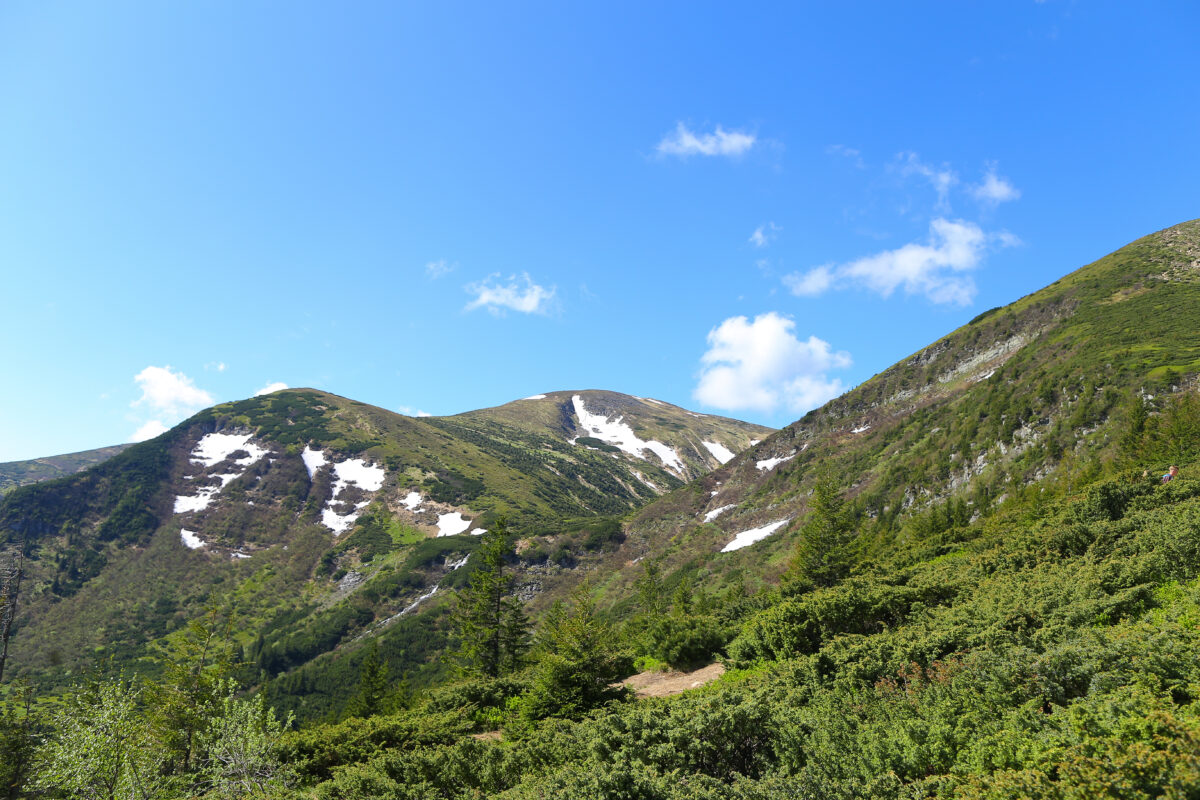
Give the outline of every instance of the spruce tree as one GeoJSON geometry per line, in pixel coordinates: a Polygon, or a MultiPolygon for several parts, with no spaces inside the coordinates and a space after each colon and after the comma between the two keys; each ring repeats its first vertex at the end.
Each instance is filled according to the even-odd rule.
{"type": "Polygon", "coordinates": [[[373,639],[360,667],[360,680],[358,693],[351,701],[347,710],[351,716],[365,718],[384,712],[389,690],[389,682],[388,665],[380,659],[378,641],[373,639]]]}
{"type": "Polygon", "coordinates": [[[529,641],[529,623],[518,601],[509,597],[513,580],[505,571],[505,558],[513,552],[504,521],[497,519],[482,536],[479,549],[474,557],[479,559],[479,565],[472,573],[467,587],[457,595],[453,616],[459,644],[456,660],[463,671],[491,678],[516,670],[520,666],[529,641]]]}
{"type": "Polygon", "coordinates": [[[801,541],[791,562],[792,577],[808,581],[817,586],[831,586],[849,574],[851,556],[849,545],[853,537],[850,515],[845,507],[845,502],[827,474],[817,479],[809,504],[809,515],[801,530],[801,541]]]}

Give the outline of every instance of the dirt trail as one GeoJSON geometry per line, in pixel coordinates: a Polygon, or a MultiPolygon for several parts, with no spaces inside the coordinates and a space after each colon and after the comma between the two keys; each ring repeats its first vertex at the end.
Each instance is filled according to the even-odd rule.
{"type": "Polygon", "coordinates": [[[684,691],[702,686],[716,679],[726,671],[721,663],[716,663],[688,673],[675,671],[665,672],[643,672],[625,679],[620,683],[633,689],[637,698],[660,697],[678,694],[684,691]]]}

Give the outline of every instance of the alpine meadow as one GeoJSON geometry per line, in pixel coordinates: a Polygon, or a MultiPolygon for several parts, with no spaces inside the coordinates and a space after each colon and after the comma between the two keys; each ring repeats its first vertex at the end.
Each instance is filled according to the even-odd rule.
{"type": "Polygon", "coordinates": [[[315,3],[14,3],[0,10],[0,567],[0,800],[1200,800],[1200,88],[1200,6],[1187,2],[777,3],[315,3]]]}
{"type": "Polygon", "coordinates": [[[1200,478],[1199,333],[1191,323],[1200,304],[1200,221],[1154,233],[1008,306],[992,310],[778,432],[608,392],[557,392],[455,417],[411,419],[313,390],[288,390],[210,409],[85,471],[13,489],[0,506],[6,549],[6,630],[4,758],[9,796],[437,798],[504,797],[770,798],[809,797],[1186,797],[1200,782],[1200,478]],[[726,668],[716,681],[670,696],[640,697],[622,679],[641,671],[692,670],[717,661],[726,668]],[[1165,485],[1158,477],[1173,463],[1183,471],[1165,485]]]}

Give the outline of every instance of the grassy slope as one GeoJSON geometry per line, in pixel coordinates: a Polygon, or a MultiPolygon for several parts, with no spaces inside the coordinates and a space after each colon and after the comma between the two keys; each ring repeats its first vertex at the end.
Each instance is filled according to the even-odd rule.
{"type": "Polygon", "coordinates": [[[88,468],[122,452],[130,445],[116,445],[97,449],[22,461],[0,463],[0,495],[19,486],[73,474],[88,468]]]}
{"type": "MultiPolygon", "coordinates": [[[[1200,222],[1189,222],[1143,238],[1012,304],[985,314],[782,430],[723,467],[643,508],[632,520],[622,555],[627,562],[649,554],[664,555],[666,564],[708,582],[744,582],[752,588],[773,582],[805,519],[807,499],[817,476],[824,473],[854,501],[858,515],[879,521],[886,531],[914,512],[954,497],[978,513],[1047,473],[1069,475],[1091,460],[1110,456],[1134,392],[1161,397],[1194,383],[1200,358],[1200,222]],[[717,553],[738,532],[789,517],[793,522],[768,540],[729,554],[717,553]],[[796,453],[792,459],[767,472],[757,469],[756,461],[796,453]],[[707,525],[702,522],[706,512],[725,505],[736,506],[707,525]]],[[[613,580],[625,597],[636,572],[613,580]]]]}
{"type": "MultiPolygon", "coordinates": [[[[447,565],[471,552],[477,540],[466,535],[428,541],[432,531],[400,513],[399,500],[412,489],[443,502],[432,513],[459,507],[484,527],[498,514],[508,516],[522,534],[531,592],[571,583],[577,563],[596,560],[620,527],[605,518],[627,512],[655,495],[630,473],[633,467],[661,487],[677,487],[683,482],[657,465],[614,458],[609,452],[571,445],[557,428],[524,421],[519,426],[488,417],[410,418],[324,392],[291,390],[207,409],[164,436],[138,445],[86,473],[14,491],[0,506],[0,526],[13,541],[25,538],[30,555],[28,589],[13,646],[13,667],[47,686],[65,681],[99,657],[124,665],[137,664],[146,640],[171,633],[207,603],[233,604],[239,617],[239,637],[249,665],[243,680],[257,681],[261,673],[273,679],[273,690],[303,713],[323,713],[346,698],[345,670],[354,670],[356,642],[366,629],[378,633],[396,672],[412,672],[417,683],[435,680],[442,668],[432,656],[442,644],[440,603],[468,571],[451,574],[447,565]],[[211,510],[182,518],[171,513],[175,494],[188,491],[189,452],[200,435],[217,430],[252,430],[275,451],[223,490],[211,510]],[[389,478],[355,529],[335,540],[317,519],[331,487],[327,473],[311,483],[298,453],[308,444],[385,465],[389,478]],[[444,592],[411,616],[391,618],[439,582],[444,592]],[[180,526],[199,531],[211,549],[198,552],[180,546],[180,526]],[[251,551],[251,560],[229,560],[229,550],[251,551]]],[[[726,442],[766,429],[730,422],[726,442]]],[[[658,416],[683,426],[695,418],[679,410],[658,416]]],[[[706,419],[704,435],[714,435],[714,423],[706,419]]]]}

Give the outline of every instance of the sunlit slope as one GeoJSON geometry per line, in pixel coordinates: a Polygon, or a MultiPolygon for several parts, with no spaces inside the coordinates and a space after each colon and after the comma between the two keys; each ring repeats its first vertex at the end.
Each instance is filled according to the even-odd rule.
{"type": "Polygon", "coordinates": [[[993,309],[740,454],[729,463],[642,509],[628,527],[623,559],[663,554],[669,563],[702,572],[738,573],[752,584],[778,574],[804,520],[814,481],[822,474],[852,502],[856,515],[884,529],[918,512],[950,503],[970,517],[1045,475],[1067,476],[1092,460],[1112,458],[1136,396],[1152,414],[1165,397],[1193,384],[1200,369],[1200,222],[1192,221],[1149,235],[1005,307],[993,309]]]}
{"type": "MultiPolygon", "coordinates": [[[[270,677],[290,670],[384,623],[394,627],[400,613],[443,583],[473,549],[479,533],[503,515],[515,531],[552,541],[562,530],[588,531],[588,520],[612,520],[720,462],[702,442],[727,456],[770,430],[665,406],[639,414],[629,409],[643,401],[605,392],[554,393],[561,401],[519,401],[510,406],[553,409],[553,425],[516,413],[413,418],[321,391],[296,389],[212,407],[156,438],[76,475],[14,490],[0,504],[0,530],[7,541],[24,545],[30,579],[12,648],[16,669],[51,680],[102,656],[134,664],[147,641],[176,629],[207,603],[232,604],[243,617],[245,645],[263,643],[253,657],[270,677]],[[570,420],[577,402],[592,427],[570,420]]],[[[419,668],[424,652],[411,648],[405,657],[419,668]]]]}

